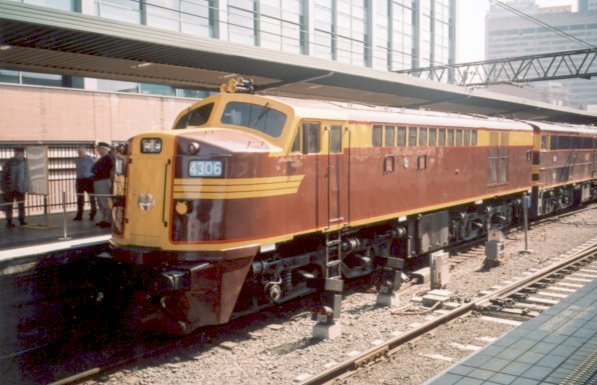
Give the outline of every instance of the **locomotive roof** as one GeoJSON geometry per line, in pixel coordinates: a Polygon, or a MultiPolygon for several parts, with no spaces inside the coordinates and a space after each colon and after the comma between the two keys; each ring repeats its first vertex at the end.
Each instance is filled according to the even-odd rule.
{"type": "Polygon", "coordinates": [[[360,104],[332,101],[266,96],[292,106],[299,116],[324,119],[336,119],[360,122],[373,122],[409,125],[449,126],[515,130],[532,131],[532,124],[538,126],[540,130],[597,134],[597,127],[559,123],[522,121],[478,115],[473,115],[458,113],[448,113],[442,112],[360,104]]]}
{"type": "Polygon", "coordinates": [[[574,125],[566,123],[539,122],[529,121],[525,121],[528,123],[536,126],[543,132],[555,133],[559,132],[564,133],[575,133],[582,134],[597,135],[597,127],[584,125],[574,125]]]}
{"type": "Polygon", "coordinates": [[[507,119],[456,113],[448,113],[433,111],[369,105],[320,100],[286,98],[282,97],[271,97],[292,106],[299,116],[326,119],[338,119],[358,122],[381,123],[387,123],[401,125],[457,126],[461,127],[503,129],[518,130],[533,130],[529,125],[521,122],[507,119]]]}

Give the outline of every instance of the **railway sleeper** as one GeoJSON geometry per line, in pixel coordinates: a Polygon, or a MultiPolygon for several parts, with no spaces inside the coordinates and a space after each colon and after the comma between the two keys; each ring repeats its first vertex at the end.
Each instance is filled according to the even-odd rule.
{"type": "Polygon", "coordinates": [[[535,317],[540,314],[539,312],[522,309],[505,308],[500,310],[488,309],[480,309],[479,311],[482,315],[522,322],[524,322],[535,317]]]}

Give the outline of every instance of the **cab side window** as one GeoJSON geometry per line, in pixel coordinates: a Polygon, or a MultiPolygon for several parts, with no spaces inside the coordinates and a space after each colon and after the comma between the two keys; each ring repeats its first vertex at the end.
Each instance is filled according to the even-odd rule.
{"type": "Polygon", "coordinates": [[[333,125],[330,129],[330,152],[333,153],[341,153],[342,151],[342,130],[341,126],[337,125],[333,125]]]}
{"type": "Polygon", "coordinates": [[[303,154],[320,153],[320,123],[303,123],[303,154]]]}

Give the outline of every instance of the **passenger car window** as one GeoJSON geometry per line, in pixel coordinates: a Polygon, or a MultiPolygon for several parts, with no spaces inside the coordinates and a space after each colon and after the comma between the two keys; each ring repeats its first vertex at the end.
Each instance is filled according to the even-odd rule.
{"type": "Polygon", "coordinates": [[[411,146],[416,146],[417,144],[417,128],[415,127],[409,127],[408,132],[408,145],[411,146]]]}
{"type": "Polygon", "coordinates": [[[428,141],[428,145],[431,146],[436,146],[436,137],[437,129],[435,128],[429,128],[428,141]]]}
{"type": "Polygon", "coordinates": [[[446,133],[444,128],[440,128],[438,131],[438,145],[441,146],[445,146],[446,144],[446,133]]]}
{"type": "Polygon", "coordinates": [[[447,134],[447,140],[446,145],[449,146],[454,146],[454,129],[448,129],[447,134]]]}
{"type": "Polygon", "coordinates": [[[382,126],[378,125],[374,126],[373,125],[372,134],[372,146],[375,147],[381,147],[382,145],[382,126]]]}
{"type": "Polygon", "coordinates": [[[385,126],[385,138],[384,144],[386,147],[389,146],[395,146],[395,127],[391,126],[385,126]]]}
{"type": "Polygon", "coordinates": [[[419,128],[419,143],[418,141],[419,146],[427,146],[427,129],[426,127],[423,127],[419,128]]]}
{"type": "Polygon", "coordinates": [[[406,144],[406,127],[398,127],[397,134],[397,146],[405,146],[406,144]]]}

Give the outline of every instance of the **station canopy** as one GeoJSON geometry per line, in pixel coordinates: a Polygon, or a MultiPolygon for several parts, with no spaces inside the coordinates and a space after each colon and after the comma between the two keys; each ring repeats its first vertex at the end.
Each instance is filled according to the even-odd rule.
{"type": "Polygon", "coordinates": [[[505,95],[481,89],[467,88],[410,77],[406,75],[340,63],[304,55],[293,54],[180,33],[74,13],[0,0],[0,68],[16,70],[170,85],[175,87],[196,88],[219,91],[220,85],[237,76],[253,80],[257,92],[273,95],[345,101],[388,106],[507,117],[516,119],[553,121],[588,124],[597,124],[597,113],[505,95]]]}

